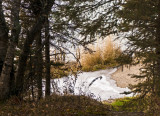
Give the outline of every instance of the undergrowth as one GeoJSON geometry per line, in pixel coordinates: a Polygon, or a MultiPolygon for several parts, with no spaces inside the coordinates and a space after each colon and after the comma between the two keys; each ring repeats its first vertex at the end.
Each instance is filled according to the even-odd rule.
{"type": "Polygon", "coordinates": [[[79,96],[67,95],[63,96],[55,95],[55,94],[51,96],[46,98],[39,101],[20,101],[15,97],[10,98],[7,102],[4,102],[0,103],[0,116],[144,116],[142,112],[143,111],[145,111],[146,106],[133,98],[124,98],[113,100],[115,101],[111,103],[103,102],[99,102],[95,100],[85,96],[79,96]]]}
{"type": "Polygon", "coordinates": [[[123,98],[117,99],[112,103],[111,104],[114,111],[121,111],[136,112],[143,112],[141,111],[145,112],[147,105],[147,101],[144,99],[139,99],[136,97],[127,97],[123,98]]]}
{"type": "Polygon", "coordinates": [[[74,116],[72,115],[81,116],[94,116],[109,115],[109,110],[110,112],[111,108],[109,105],[105,105],[100,102],[97,101],[84,96],[70,96],[68,95],[64,96],[52,95],[52,96],[45,99],[43,99],[38,102],[17,102],[15,98],[12,98],[8,101],[6,103],[0,104],[0,116],[74,116]]]}
{"type": "Polygon", "coordinates": [[[56,63],[52,64],[51,69],[51,74],[52,76],[51,77],[55,79],[55,78],[59,78],[67,76],[72,73],[72,74],[76,74],[78,70],[77,65],[77,63],[75,62],[70,62],[66,63],[58,63],[60,64],[56,63]]]}
{"type": "MultiPolygon", "coordinates": [[[[111,107],[112,111],[119,112],[124,112],[128,113],[126,112],[140,113],[140,115],[145,116],[160,116],[160,107],[159,103],[160,99],[155,98],[157,99],[156,100],[152,98],[150,97],[152,96],[146,96],[142,98],[138,96],[136,97],[128,97],[116,99],[111,103],[105,102],[103,103],[107,105],[111,105],[111,107]]],[[[139,116],[138,114],[137,116],[139,116]]]]}

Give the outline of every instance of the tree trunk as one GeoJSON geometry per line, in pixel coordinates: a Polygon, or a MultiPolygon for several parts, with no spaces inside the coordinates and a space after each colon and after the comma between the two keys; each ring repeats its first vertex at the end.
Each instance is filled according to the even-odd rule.
{"type": "Polygon", "coordinates": [[[29,32],[28,36],[25,41],[24,44],[23,50],[21,54],[20,53],[20,57],[18,65],[18,69],[16,77],[16,88],[15,92],[17,93],[14,93],[18,96],[20,95],[23,90],[24,78],[24,76],[26,68],[28,56],[30,52],[30,47],[38,34],[38,33],[41,29],[42,27],[41,22],[42,24],[41,20],[43,19],[40,20],[33,26],[31,31],[29,32]]]}
{"type": "Polygon", "coordinates": [[[5,18],[4,20],[4,16],[2,8],[2,0],[0,0],[0,74],[1,74],[3,63],[4,62],[7,50],[8,40],[8,29],[6,25],[5,18]]]}
{"type": "Polygon", "coordinates": [[[3,65],[5,58],[7,50],[7,45],[8,43],[7,38],[9,37],[0,37],[0,73],[1,75],[3,65]]]}
{"type": "Polygon", "coordinates": [[[0,94],[1,92],[0,97],[1,100],[8,98],[10,94],[10,87],[11,89],[10,85],[11,81],[10,83],[10,73],[12,69],[13,65],[13,61],[14,53],[15,52],[13,48],[16,46],[12,43],[12,45],[11,43],[7,51],[7,55],[4,63],[3,68],[1,75],[0,82],[1,82],[0,85],[0,94]]]}
{"type": "Polygon", "coordinates": [[[50,39],[49,32],[49,21],[47,16],[46,20],[45,31],[45,63],[46,71],[45,71],[46,85],[45,96],[50,96],[50,44],[49,37],[50,39]]]}
{"type": "Polygon", "coordinates": [[[33,42],[36,37],[35,37],[40,30],[41,30],[43,25],[45,21],[45,17],[48,16],[48,15],[50,11],[52,6],[53,6],[54,2],[54,0],[47,0],[47,2],[46,6],[41,13],[35,24],[34,24],[29,32],[25,41],[22,53],[21,53],[19,61],[17,74],[16,79],[16,94],[19,95],[20,95],[23,89],[24,79],[24,71],[25,73],[27,59],[30,51],[30,44],[31,46],[33,42]]]}
{"type": "Polygon", "coordinates": [[[42,76],[43,66],[42,51],[42,44],[41,35],[41,31],[40,29],[39,33],[36,34],[38,34],[36,38],[36,55],[35,53],[36,57],[35,55],[36,63],[36,79],[37,77],[36,81],[37,80],[38,94],[38,99],[41,99],[42,95],[42,76]]]}
{"type": "Polygon", "coordinates": [[[156,72],[157,74],[156,73],[156,77],[154,77],[155,79],[154,80],[156,85],[155,86],[155,92],[160,98],[160,0],[159,0],[158,7],[157,5],[158,11],[157,25],[156,29],[157,27],[156,32],[156,44],[157,44],[156,49],[157,61],[156,72]]]}
{"type": "MultiPolygon", "coordinates": [[[[15,87],[13,87],[14,83],[14,79],[13,64],[14,55],[15,51],[15,47],[16,47],[19,36],[20,31],[19,18],[20,4],[20,0],[16,1],[18,0],[13,0],[13,2],[11,12],[11,21],[13,25],[11,32],[11,38],[10,43],[8,49],[7,48],[7,46],[6,45],[7,44],[0,42],[6,46],[5,47],[2,45],[4,47],[3,50],[1,48],[2,53],[5,54],[6,50],[7,49],[7,52],[4,63],[3,63],[3,67],[0,77],[0,93],[1,91],[0,98],[1,100],[4,99],[8,98],[12,90],[11,89],[15,87]]],[[[6,37],[8,36],[6,32],[6,37]]],[[[1,16],[3,15],[2,13],[1,16]]],[[[3,60],[1,61],[3,62],[3,60]]]]}

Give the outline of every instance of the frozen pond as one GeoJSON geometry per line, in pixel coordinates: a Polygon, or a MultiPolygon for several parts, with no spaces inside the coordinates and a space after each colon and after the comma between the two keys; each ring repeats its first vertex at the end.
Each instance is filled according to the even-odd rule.
{"type": "Polygon", "coordinates": [[[111,74],[115,72],[118,69],[116,68],[112,68],[114,69],[109,69],[92,72],[84,72],[77,75],[77,78],[73,77],[75,76],[64,77],[59,79],[55,79],[51,81],[51,91],[62,95],[65,94],[83,95],[89,96],[95,99],[101,100],[101,101],[105,100],[130,96],[132,96],[132,94],[128,95],[120,94],[123,93],[125,91],[131,91],[127,88],[123,88],[117,87],[116,83],[115,81],[111,79],[111,74]]]}

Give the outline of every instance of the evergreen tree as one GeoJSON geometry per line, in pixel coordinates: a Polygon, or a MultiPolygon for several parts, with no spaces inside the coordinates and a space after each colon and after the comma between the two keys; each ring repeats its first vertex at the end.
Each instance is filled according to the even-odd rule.
{"type": "Polygon", "coordinates": [[[160,30],[160,26],[159,28],[160,22],[159,18],[160,16],[159,12],[160,10],[160,1],[158,0],[153,1],[149,0],[130,0],[128,1],[122,5],[122,10],[118,11],[118,16],[121,20],[119,22],[118,26],[118,30],[119,32],[123,32],[125,36],[124,37],[128,39],[128,43],[130,46],[130,52],[135,54],[135,56],[141,58],[142,63],[145,65],[141,75],[140,76],[136,76],[134,77],[141,78],[145,78],[147,84],[139,84],[138,87],[137,92],[142,92],[143,89],[143,93],[142,95],[147,93],[149,92],[154,93],[159,96],[160,91],[159,90],[160,87],[157,88],[156,86],[160,86],[157,82],[160,80],[159,73],[159,56],[159,50],[160,30]],[[139,88],[143,87],[142,88],[142,89],[139,88]]]}
{"type": "MultiPolygon", "coordinates": [[[[151,96],[151,101],[155,103],[154,106],[158,105],[159,103],[158,99],[160,98],[160,0],[153,0],[155,1],[149,0],[128,0],[122,5],[122,9],[118,12],[118,16],[121,20],[119,21],[118,28],[119,32],[123,32],[128,41],[128,43],[130,46],[130,53],[134,53],[136,58],[137,56],[143,64],[143,68],[141,70],[141,74],[139,75],[134,75],[135,78],[139,78],[144,80],[146,80],[142,83],[137,84],[139,85],[133,86],[133,91],[136,92],[140,93],[141,97],[151,96]]],[[[150,109],[154,108],[151,105],[150,109]]],[[[153,112],[156,113],[158,112],[153,112]]]]}

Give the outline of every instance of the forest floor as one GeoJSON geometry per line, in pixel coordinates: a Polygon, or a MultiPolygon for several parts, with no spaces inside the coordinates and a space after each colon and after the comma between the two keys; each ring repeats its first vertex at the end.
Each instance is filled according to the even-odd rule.
{"type": "Polygon", "coordinates": [[[29,102],[25,101],[21,102],[16,99],[16,97],[12,98],[6,102],[0,104],[0,116],[143,116],[145,115],[141,112],[133,111],[132,112],[128,111],[120,111],[116,110],[114,104],[113,106],[110,104],[106,104],[89,98],[85,96],[70,96],[68,95],[64,96],[52,95],[52,96],[45,99],[42,99],[38,102],[29,102]]]}

